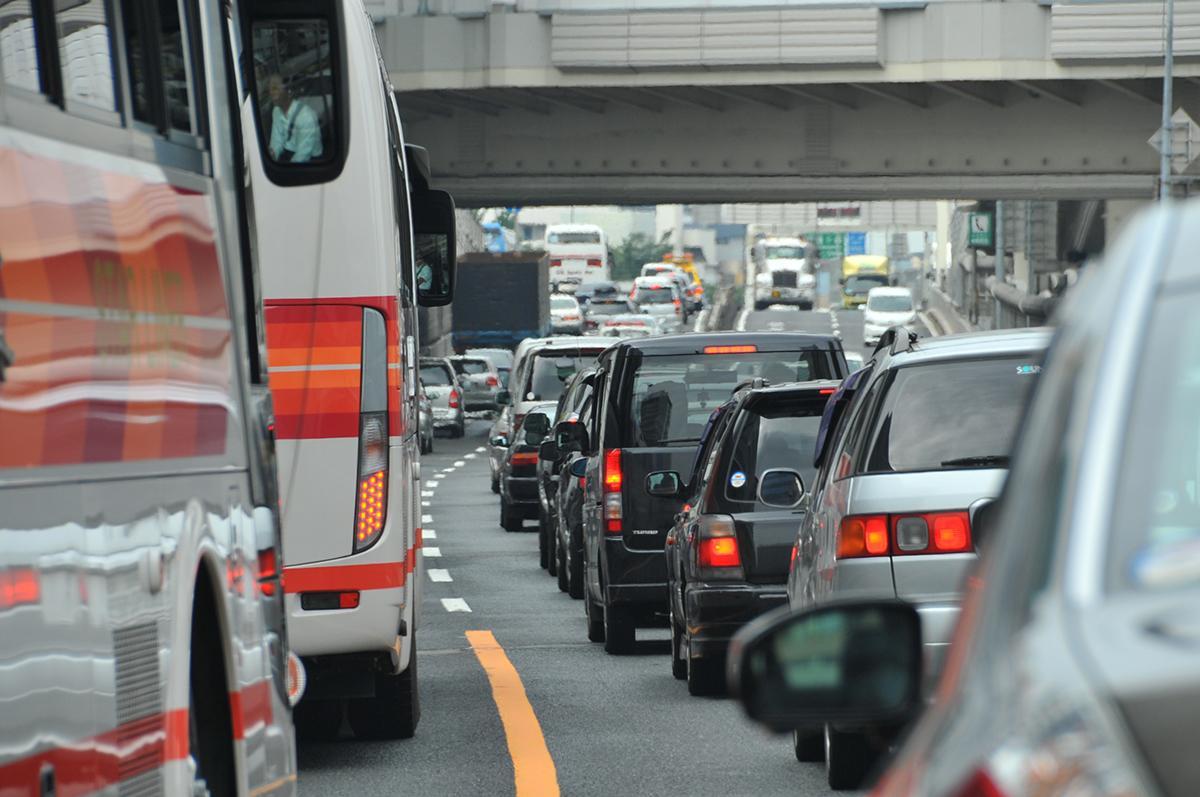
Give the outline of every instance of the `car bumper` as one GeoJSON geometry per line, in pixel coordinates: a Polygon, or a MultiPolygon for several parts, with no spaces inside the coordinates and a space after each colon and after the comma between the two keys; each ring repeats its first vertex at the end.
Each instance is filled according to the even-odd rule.
{"type": "Polygon", "coordinates": [[[730,584],[699,582],[687,585],[684,595],[685,620],[689,638],[689,652],[695,657],[715,657],[724,655],[731,637],[745,624],[767,611],[788,604],[785,585],[730,584]]]}
{"type": "Polygon", "coordinates": [[[499,406],[496,399],[498,391],[469,391],[464,393],[463,403],[464,409],[468,411],[497,409],[499,406]]]}
{"type": "Polygon", "coordinates": [[[622,539],[613,537],[605,540],[606,601],[611,605],[621,605],[651,613],[656,612],[665,614],[668,608],[667,593],[666,558],[663,550],[638,550],[627,548],[622,539]]]}
{"type": "Polygon", "coordinates": [[[756,288],[756,300],[782,304],[802,304],[809,305],[813,304],[815,297],[815,292],[812,288],[804,287],[775,287],[763,286],[756,288]]]}
{"type": "Polygon", "coordinates": [[[452,410],[435,408],[433,411],[433,424],[435,428],[460,425],[464,420],[464,415],[461,409],[452,410]]]}
{"type": "Polygon", "coordinates": [[[927,692],[934,686],[942,668],[960,613],[960,603],[946,601],[913,604],[921,620],[925,686],[927,692]]]}
{"type": "Polygon", "coordinates": [[[569,322],[567,323],[552,323],[551,330],[553,334],[583,334],[583,324],[576,322],[569,322]]]}
{"type": "Polygon", "coordinates": [[[540,505],[537,477],[517,477],[507,476],[502,479],[502,491],[506,500],[513,504],[527,504],[535,508],[540,505]]]}

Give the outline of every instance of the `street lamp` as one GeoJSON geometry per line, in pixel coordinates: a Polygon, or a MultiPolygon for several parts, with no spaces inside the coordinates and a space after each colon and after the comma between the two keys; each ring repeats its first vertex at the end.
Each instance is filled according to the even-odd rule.
{"type": "Polygon", "coordinates": [[[1172,111],[1173,99],[1173,28],[1174,0],[1164,0],[1164,63],[1162,109],[1162,144],[1160,150],[1160,175],[1159,198],[1164,201],[1170,197],[1173,133],[1172,111]]]}

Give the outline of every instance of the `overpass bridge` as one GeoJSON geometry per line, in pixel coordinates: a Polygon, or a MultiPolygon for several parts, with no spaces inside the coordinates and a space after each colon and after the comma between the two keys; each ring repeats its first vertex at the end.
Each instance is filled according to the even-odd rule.
{"type": "MultiPolygon", "coordinates": [[[[752,0],[506,0],[378,0],[370,4],[411,140],[428,145],[439,180],[465,205],[512,204],[725,202],[948,197],[1033,198],[1132,198],[1152,196],[1157,178],[1157,154],[1146,142],[1160,124],[1162,36],[1161,3],[934,0],[757,3],[752,0]]],[[[1200,0],[1176,2],[1176,105],[1200,111],[1200,0]]]]}

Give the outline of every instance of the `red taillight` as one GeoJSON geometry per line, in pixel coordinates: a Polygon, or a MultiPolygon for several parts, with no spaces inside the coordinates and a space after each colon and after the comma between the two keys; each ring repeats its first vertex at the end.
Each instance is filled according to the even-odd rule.
{"type": "Polygon", "coordinates": [[[459,407],[460,396],[458,390],[453,387],[449,394],[448,403],[449,408],[456,409],[459,407]]]}
{"type": "Polygon", "coordinates": [[[736,567],[741,566],[740,554],[736,539],[727,537],[701,540],[698,550],[698,562],[701,567],[736,567]]]}
{"type": "Polygon", "coordinates": [[[826,388],[819,390],[819,395],[831,395],[836,392],[836,388],[826,388]]]}
{"type": "Polygon", "coordinates": [[[388,447],[387,413],[362,413],[360,425],[359,448],[360,455],[356,509],[356,521],[354,541],[355,550],[361,550],[373,544],[381,534],[385,523],[387,507],[388,447]]]}
{"type": "Polygon", "coordinates": [[[560,267],[562,264],[562,260],[559,258],[550,258],[550,267],[560,267]]]}
{"type": "Polygon", "coordinates": [[[360,603],[360,593],[357,591],[352,591],[348,592],[342,592],[338,594],[338,608],[343,609],[350,609],[357,608],[360,603]]]}
{"type": "Polygon", "coordinates": [[[536,465],[538,461],[538,453],[536,452],[514,452],[511,456],[511,465],[536,465]]]}
{"type": "Polygon", "coordinates": [[[741,578],[743,573],[742,565],[735,524],[732,517],[724,515],[702,515],[698,525],[696,562],[703,578],[741,578]]]}
{"type": "Polygon", "coordinates": [[[744,344],[740,345],[715,345],[705,346],[703,350],[703,354],[724,354],[753,353],[758,351],[757,346],[753,344],[744,344]]]}
{"type": "Polygon", "coordinates": [[[623,481],[623,475],[621,467],[621,449],[612,449],[605,451],[604,458],[603,480],[604,490],[604,513],[607,534],[622,534],[623,508],[621,492],[623,481]]]}
{"type": "Polygon", "coordinates": [[[587,266],[590,267],[597,267],[597,268],[602,266],[602,261],[597,258],[588,258],[587,261],[587,266]]]}
{"type": "Polygon", "coordinates": [[[954,793],[954,797],[1008,797],[986,770],[977,768],[954,793]]]}
{"type": "Polygon", "coordinates": [[[584,489],[586,485],[586,476],[579,476],[579,485],[580,489],[584,489]]]}
{"type": "Polygon", "coordinates": [[[939,552],[964,552],[971,549],[971,540],[969,528],[969,515],[964,512],[943,514],[931,515],[933,534],[933,548],[939,552]]]}
{"type": "Polygon", "coordinates": [[[260,581],[260,592],[268,597],[276,595],[277,585],[274,579],[278,576],[277,556],[274,547],[259,551],[257,559],[258,569],[258,577],[260,581]]]}
{"type": "Polygon", "coordinates": [[[488,375],[486,381],[487,387],[499,387],[499,382],[498,378],[494,375],[488,375]]]}
{"type": "Polygon", "coordinates": [[[37,604],[40,600],[40,580],[36,569],[23,568],[0,570],[0,610],[10,609],[23,605],[37,604]]]}
{"type": "Polygon", "coordinates": [[[678,298],[673,299],[673,304],[677,311],[682,307],[682,301],[678,298]]]}
{"type": "Polygon", "coordinates": [[[871,515],[869,516],[847,516],[842,520],[837,537],[837,559],[856,558],[887,555],[890,551],[888,520],[887,515],[871,515]]]}
{"type": "Polygon", "coordinates": [[[968,552],[972,550],[969,515],[961,511],[896,515],[892,516],[893,531],[896,544],[896,554],[927,554],[968,552]]]}

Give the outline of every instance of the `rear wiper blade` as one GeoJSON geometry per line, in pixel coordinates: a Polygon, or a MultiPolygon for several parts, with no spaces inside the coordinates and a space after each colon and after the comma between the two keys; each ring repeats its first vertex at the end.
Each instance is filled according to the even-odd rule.
{"type": "Polygon", "coordinates": [[[963,457],[947,460],[941,462],[941,466],[1007,466],[1009,463],[1009,457],[1004,455],[983,455],[963,457]]]}
{"type": "Polygon", "coordinates": [[[656,445],[661,446],[682,443],[698,443],[700,438],[682,438],[680,439],[672,439],[657,441],[656,445]]]}

